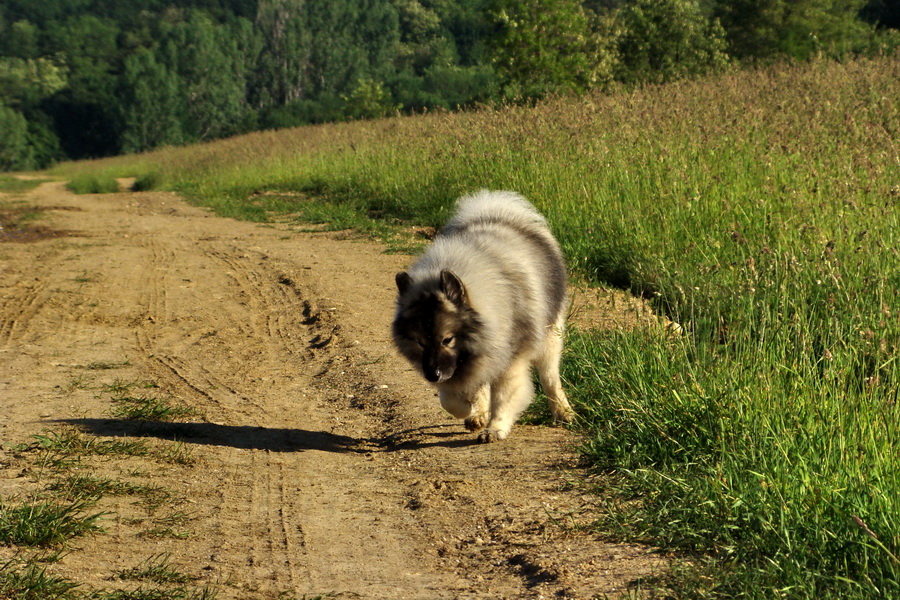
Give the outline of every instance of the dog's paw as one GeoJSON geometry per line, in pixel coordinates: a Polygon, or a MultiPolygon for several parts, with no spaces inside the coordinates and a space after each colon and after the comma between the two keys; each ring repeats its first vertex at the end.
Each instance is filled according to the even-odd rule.
{"type": "Polygon", "coordinates": [[[568,406],[562,409],[553,409],[551,406],[551,411],[555,420],[562,423],[570,423],[574,422],[576,417],[575,412],[568,406]]]}
{"type": "Polygon", "coordinates": [[[479,443],[490,443],[506,439],[509,434],[509,432],[496,429],[486,429],[479,434],[478,439],[479,443]]]}
{"type": "Polygon", "coordinates": [[[471,432],[476,432],[484,429],[487,424],[487,419],[485,415],[479,415],[471,417],[465,419],[464,424],[467,430],[471,432]]]}

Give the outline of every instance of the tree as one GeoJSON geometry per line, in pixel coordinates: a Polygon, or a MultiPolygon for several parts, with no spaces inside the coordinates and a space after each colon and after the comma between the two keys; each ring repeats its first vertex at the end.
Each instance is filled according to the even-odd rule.
{"type": "Polygon", "coordinates": [[[259,108],[289,104],[308,96],[311,86],[308,74],[312,42],[312,35],[307,26],[303,11],[303,3],[299,0],[262,0],[259,6],[255,26],[261,40],[262,49],[259,53],[256,74],[252,86],[252,103],[259,108]]]}
{"type": "Polygon", "coordinates": [[[120,29],[114,21],[89,14],[79,14],[44,25],[43,52],[64,64],[67,72],[67,83],[65,87],[42,103],[40,108],[53,119],[55,131],[66,154],[72,158],[87,158],[110,155],[118,152],[121,129],[119,100],[116,95],[119,82],[117,76],[119,55],[117,41],[120,29]]]}
{"type": "Polygon", "coordinates": [[[875,41],[874,28],[863,21],[859,17],[866,4],[865,0],[721,0],[714,11],[726,30],[730,53],[739,59],[766,58],[783,55],[804,59],[821,52],[840,57],[846,53],[868,50],[875,41]]]}
{"type": "Polygon", "coordinates": [[[335,97],[352,92],[357,86],[359,81],[367,79],[377,82],[382,82],[392,75],[394,70],[393,60],[399,41],[399,27],[397,14],[392,4],[379,0],[334,0],[327,2],[307,2],[305,15],[307,26],[313,34],[309,63],[310,97],[330,96],[335,97]]]}
{"type": "Polygon", "coordinates": [[[163,40],[157,53],[166,67],[177,74],[180,80],[183,110],[181,128],[187,139],[205,140],[233,133],[247,110],[247,86],[245,64],[237,39],[227,26],[214,24],[204,13],[191,11],[187,20],[163,26],[163,40]]]}
{"type": "Polygon", "coordinates": [[[179,117],[183,112],[183,107],[180,102],[179,82],[177,76],[164,65],[156,61],[153,51],[144,49],[126,59],[124,76],[122,152],[138,152],[147,150],[163,145],[175,145],[181,143],[183,139],[179,117]]]}
{"type": "Polygon", "coordinates": [[[27,122],[24,115],[0,103],[0,171],[4,171],[29,168],[31,160],[27,138],[27,122]]]}
{"type": "Polygon", "coordinates": [[[725,33],[718,22],[707,19],[696,0],[635,0],[615,12],[615,20],[619,33],[618,37],[619,63],[616,70],[617,79],[629,83],[648,81],[658,83],[701,74],[723,67],[727,64],[725,33]]]}
{"type": "Polygon", "coordinates": [[[523,99],[539,97],[554,92],[582,92],[609,79],[612,63],[611,54],[592,29],[590,15],[577,0],[492,0],[487,9],[496,31],[488,40],[493,64],[500,78],[504,96],[509,99],[523,99]]]}

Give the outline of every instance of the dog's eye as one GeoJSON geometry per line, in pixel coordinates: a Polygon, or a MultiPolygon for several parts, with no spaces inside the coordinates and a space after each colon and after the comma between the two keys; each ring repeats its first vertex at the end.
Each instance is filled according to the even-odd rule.
{"type": "Polygon", "coordinates": [[[446,336],[442,341],[442,345],[446,347],[447,347],[451,346],[454,342],[455,340],[454,336],[446,336]]]}

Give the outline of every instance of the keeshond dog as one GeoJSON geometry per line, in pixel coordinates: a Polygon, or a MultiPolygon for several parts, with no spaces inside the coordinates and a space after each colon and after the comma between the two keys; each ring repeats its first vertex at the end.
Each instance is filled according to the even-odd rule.
{"type": "Polygon", "coordinates": [[[391,333],[398,349],[426,379],[437,386],[442,407],[465,423],[467,430],[480,432],[479,441],[488,442],[506,439],[517,419],[533,400],[532,367],[536,368],[554,418],[569,422],[574,414],[561,386],[559,371],[567,297],[567,275],[562,253],[545,220],[529,202],[514,192],[483,190],[458,200],[456,214],[438,233],[430,247],[409,270],[395,275],[399,294],[391,333]]]}

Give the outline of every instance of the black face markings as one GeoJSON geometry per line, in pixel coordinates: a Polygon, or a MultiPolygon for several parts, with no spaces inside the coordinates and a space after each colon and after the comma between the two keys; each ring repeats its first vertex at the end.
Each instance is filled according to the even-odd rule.
{"type": "MultiPolygon", "coordinates": [[[[398,348],[409,361],[419,368],[426,379],[434,383],[441,383],[465,372],[467,359],[471,354],[466,344],[477,338],[480,322],[475,311],[464,305],[458,306],[451,301],[443,289],[423,292],[413,299],[401,299],[402,303],[393,324],[393,335],[398,348]]],[[[454,291],[464,293],[464,289],[460,289],[454,291]]],[[[454,275],[452,279],[458,280],[454,275]]]]}

